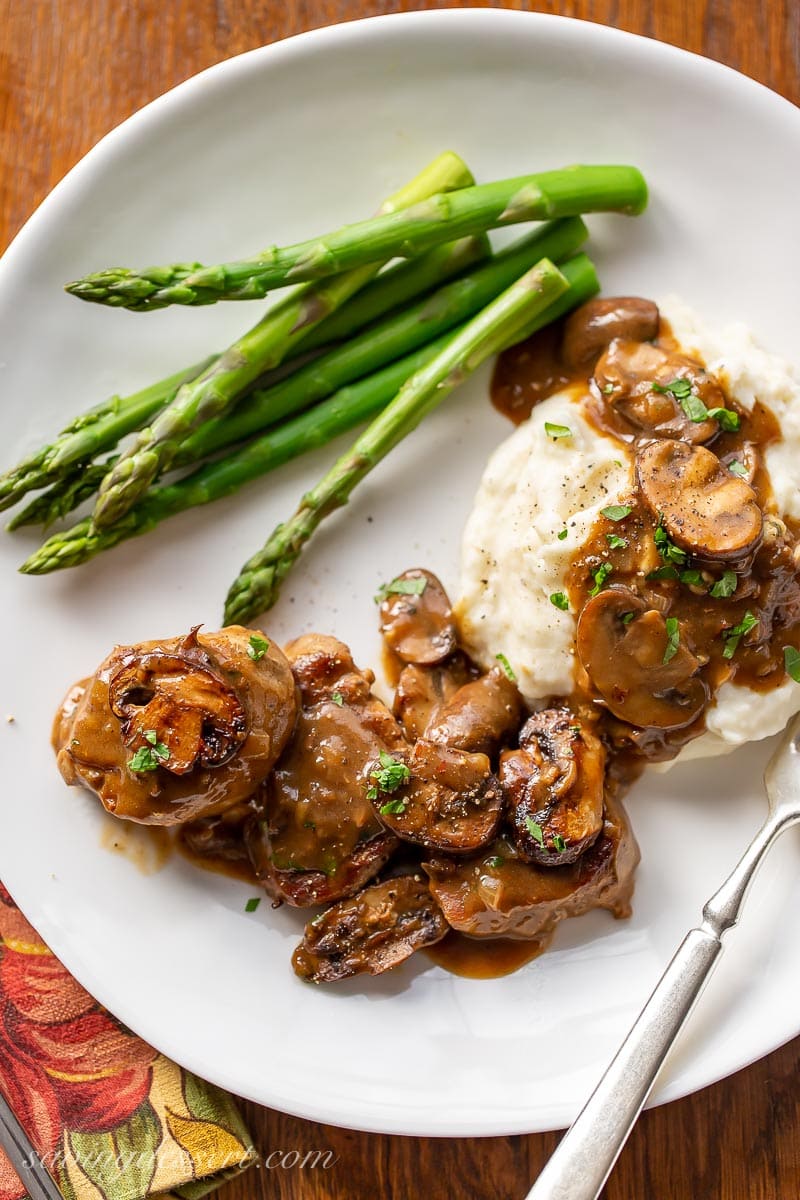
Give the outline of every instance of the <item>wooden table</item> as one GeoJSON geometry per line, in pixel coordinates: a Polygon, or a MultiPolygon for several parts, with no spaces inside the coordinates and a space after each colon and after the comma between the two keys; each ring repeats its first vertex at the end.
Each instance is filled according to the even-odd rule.
{"type": "MultiPolygon", "coordinates": [[[[0,244],[3,248],[54,184],[103,134],[148,101],[194,73],[222,59],[316,26],[384,12],[459,5],[407,3],[403,0],[99,0],[0,0],[0,244]]],[[[800,1038],[733,1077],[691,1097],[643,1115],[605,1192],[610,1200],[795,1200],[800,1194],[800,1038]]],[[[265,1163],[224,1187],[219,1200],[250,1200],[262,1196],[287,1200],[395,1200],[408,1196],[519,1200],[557,1142],[557,1134],[478,1140],[423,1140],[361,1134],[313,1124],[245,1103],[244,1108],[265,1163]],[[333,1151],[327,1166],[290,1166],[314,1151],[333,1151]],[[297,1150],[284,1161],[277,1152],[297,1150]]],[[[577,0],[550,3],[511,3],[499,6],[548,11],[610,24],[667,41],[725,62],[800,104],[800,0],[577,0]]]]}

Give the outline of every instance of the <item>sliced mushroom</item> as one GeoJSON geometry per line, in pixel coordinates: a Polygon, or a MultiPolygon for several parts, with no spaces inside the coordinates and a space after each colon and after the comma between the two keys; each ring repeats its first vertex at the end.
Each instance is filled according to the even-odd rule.
{"type": "Polygon", "coordinates": [[[254,658],[251,630],[236,626],[222,630],[116,648],[76,694],[53,734],[59,769],[68,783],[78,782],[94,791],[111,814],[144,823],[171,825],[214,815],[248,799],[269,773],[290,736],[297,710],[294,680],[284,654],[276,644],[260,637],[265,647],[254,658]]]}
{"type": "Polygon", "coordinates": [[[653,515],[659,518],[667,534],[679,547],[704,560],[724,562],[742,559],[757,549],[763,535],[763,516],[753,489],[744,481],[724,468],[717,456],[705,448],[670,439],[649,443],[637,453],[636,472],[640,492],[653,515]]]}
{"type": "Polygon", "coordinates": [[[456,630],[449,600],[443,586],[434,574],[422,569],[412,569],[404,572],[388,585],[380,605],[380,628],[387,645],[403,662],[428,665],[442,662],[456,649],[456,630]]]}
{"type": "Polygon", "coordinates": [[[762,465],[760,448],[753,442],[743,442],[738,449],[729,452],[719,457],[722,464],[730,471],[752,487],[758,471],[762,465]]]}
{"type": "Polygon", "coordinates": [[[109,702],[112,712],[120,719],[122,741],[132,750],[156,746],[166,747],[159,757],[160,767],[174,775],[185,775],[197,767],[218,767],[228,760],[244,742],[248,731],[243,703],[231,683],[215,671],[209,655],[198,642],[196,626],[172,652],[160,646],[144,651],[134,648],[125,657],[109,681],[109,702]]]}
{"type": "Polygon", "coordinates": [[[498,828],[502,811],[502,796],[498,781],[491,771],[491,765],[487,755],[470,753],[421,739],[415,744],[407,758],[409,778],[407,783],[388,794],[378,791],[373,802],[382,821],[400,838],[425,847],[459,854],[470,853],[491,841],[498,828]]]}
{"type": "Polygon", "coordinates": [[[518,727],[522,713],[522,698],[516,685],[501,668],[497,667],[476,679],[465,684],[455,693],[430,722],[425,735],[428,740],[473,753],[494,754],[518,727]]]}
{"type": "Polygon", "coordinates": [[[509,808],[516,846],[522,859],[547,867],[558,867],[575,861],[600,834],[603,822],[605,752],[599,739],[566,708],[545,709],[533,715],[520,732],[520,749],[501,754],[499,778],[509,808]]]}
{"type": "Polygon", "coordinates": [[[476,672],[465,655],[457,652],[442,663],[429,666],[409,664],[404,667],[398,680],[392,712],[400,722],[409,741],[414,741],[424,736],[429,724],[436,719],[443,708],[456,692],[475,677],[476,672]]]}
{"type": "Polygon", "coordinates": [[[564,324],[561,356],[564,363],[572,369],[592,365],[601,352],[615,339],[644,342],[657,338],[659,330],[659,310],[655,303],[641,297],[623,297],[596,298],[585,303],[571,313],[564,324]]]}
{"type": "Polygon", "coordinates": [[[292,962],[296,975],[315,983],[332,982],[364,973],[376,975],[398,966],[418,950],[442,940],[449,927],[424,878],[416,874],[397,877],[371,886],[331,907],[308,924],[302,941],[293,954],[292,962]]]}
{"type": "Polygon", "coordinates": [[[607,805],[601,835],[575,863],[552,870],[524,861],[511,841],[500,837],[478,856],[459,860],[442,856],[423,863],[433,893],[450,927],[475,937],[540,938],[564,918],[578,916],[594,908],[609,909],[618,919],[629,916],[635,869],[639,860],[639,851],[623,808],[611,801],[607,805]]]}
{"type": "Polygon", "coordinates": [[[627,588],[613,585],[587,602],[578,619],[576,646],[580,661],[593,687],[614,715],[635,726],[675,729],[687,726],[698,716],[708,701],[708,687],[697,673],[701,665],[680,636],[676,646],[671,645],[664,616],[627,588]]]}
{"type": "Polygon", "coordinates": [[[689,381],[693,395],[709,409],[726,407],[725,393],[700,363],[686,356],[670,352],[651,343],[618,339],[612,342],[597,364],[594,374],[594,383],[605,402],[625,419],[634,430],[641,430],[654,437],[679,438],[692,443],[706,443],[719,434],[718,421],[709,418],[695,422],[686,413],[671,391],[664,390],[677,381],[689,381]]]}

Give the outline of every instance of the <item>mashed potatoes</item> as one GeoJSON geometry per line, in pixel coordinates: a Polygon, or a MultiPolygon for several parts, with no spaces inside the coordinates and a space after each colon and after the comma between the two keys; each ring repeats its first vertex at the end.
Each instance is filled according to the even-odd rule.
{"type": "MultiPolygon", "coordinates": [[[[523,696],[531,706],[572,691],[576,621],[572,613],[558,610],[549,597],[564,590],[568,566],[604,507],[623,501],[633,485],[633,462],[620,443],[597,432],[583,417],[579,403],[566,391],[550,397],[494,453],[487,466],[464,532],[460,598],[457,606],[466,647],[483,667],[492,666],[498,653],[504,654],[516,673],[523,696]],[[552,438],[544,424],[569,427],[572,437],[552,438]]],[[[783,515],[800,520],[800,377],[788,364],[757,346],[747,328],[738,324],[714,331],[683,303],[671,298],[659,306],[685,351],[702,359],[742,407],[750,411],[758,398],[772,410],[783,429],[783,441],[768,448],[766,459],[778,510],[783,515]]],[[[680,759],[713,755],[777,732],[800,707],[800,687],[790,680],[773,691],[757,693],[731,683],[722,685],[706,718],[707,732],[681,751],[680,759]]]]}

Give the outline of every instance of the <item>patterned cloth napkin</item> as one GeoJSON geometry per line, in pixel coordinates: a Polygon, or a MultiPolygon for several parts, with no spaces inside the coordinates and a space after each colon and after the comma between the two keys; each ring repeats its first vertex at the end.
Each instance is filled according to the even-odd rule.
{"type": "MultiPolygon", "coordinates": [[[[83,990],[38,936],[0,883],[0,1087],[57,1182],[66,1200],[139,1200],[156,1195],[174,1195],[194,1200],[255,1161],[255,1149],[233,1101],[224,1093],[184,1071],[135,1036],[83,990]]],[[[26,1190],[0,1148],[0,1200],[22,1200],[26,1190]]]]}

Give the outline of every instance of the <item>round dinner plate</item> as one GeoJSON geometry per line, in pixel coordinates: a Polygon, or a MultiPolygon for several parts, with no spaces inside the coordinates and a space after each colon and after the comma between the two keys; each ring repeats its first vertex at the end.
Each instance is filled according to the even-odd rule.
{"type": "MultiPolygon", "coordinates": [[[[578,162],[634,162],[649,179],[652,202],[642,218],[592,217],[590,247],[607,293],[680,294],[711,321],[745,320],[768,347],[790,357],[798,348],[800,114],[789,103],[728,69],[660,44],[590,24],[526,13],[468,9],[392,16],[318,31],[223,62],[156,101],[103,140],[47,198],[0,262],[1,445],[6,466],[90,404],[145,385],[225,345],[257,319],[260,305],[228,304],[140,316],[78,303],[62,291],[62,283],[101,266],[183,260],[221,261],[357,220],[444,148],[456,149],[482,181],[578,162]]],[[[646,774],[627,804],[643,852],[631,921],[597,913],[562,924],[549,951],[513,975],[493,980],[458,979],[419,955],[394,975],[315,989],[294,978],[289,958],[303,926],[302,912],[244,909],[252,888],[173,858],[148,874],[146,838],[105,816],[90,794],[63,786],[48,745],[51,718],[68,684],[91,671],[113,645],[219,625],[225,590],[241,565],[334,457],[341,444],[299,460],[229,500],[177,518],[77,570],[37,579],[15,574],[36,535],[2,537],[0,711],[4,791],[0,805],[0,879],[77,978],[132,1029],[183,1065],[241,1095],[308,1118],[369,1130],[425,1135],[504,1134],[564,1126],[575,1114],[681,938],[743,850],[765,811],[760,779],[771,746],[761,743],[720,760],[646,774]]],[[[487,368],[401,445],[315,538],[263,627],[280,641],[314,628],[348,640],[361,664],[381,663],[373,595],[378,584],[409,566],[430,566],[457,593],[460,534],[488,453],[510,430],[487,402],[487,368]]],[[[686,1094],[746,1064],[798,1033],[800,843],[789,834],[769,857],[726,955],[659,1081],[655,1102],[686,1094]]]]}

